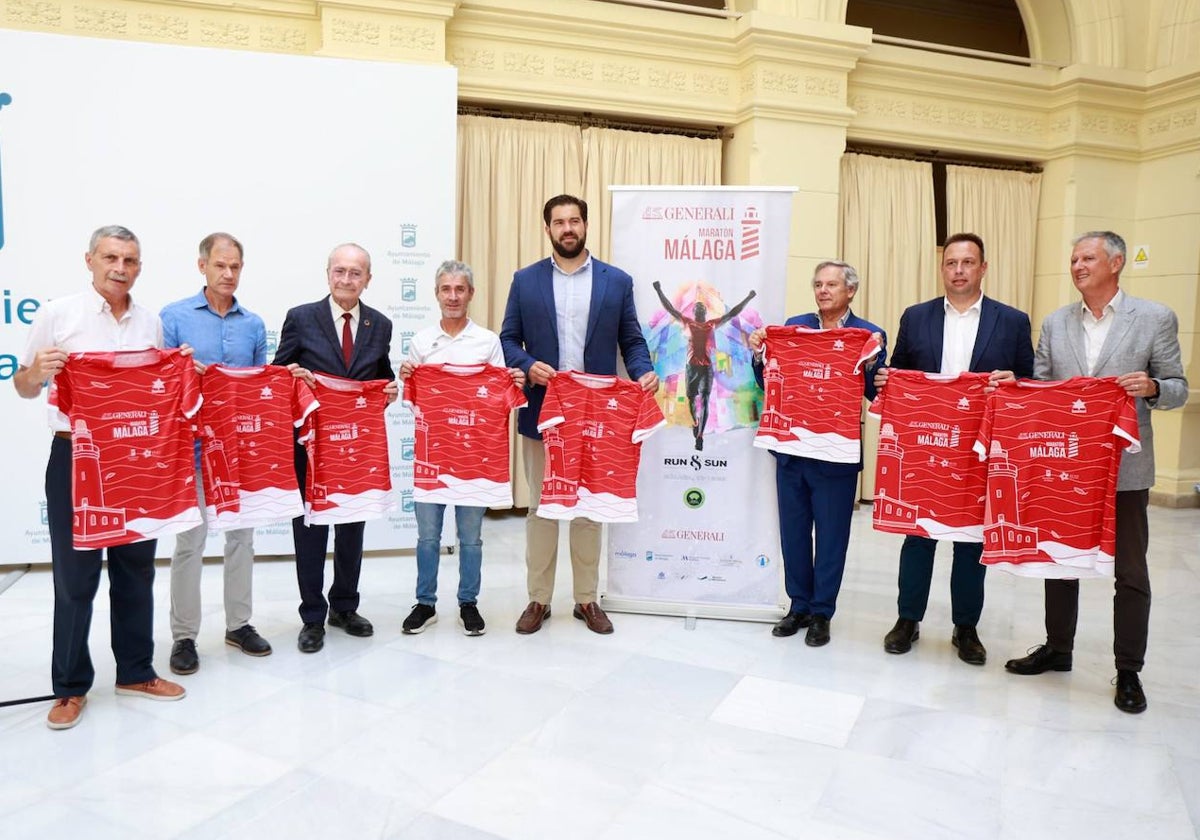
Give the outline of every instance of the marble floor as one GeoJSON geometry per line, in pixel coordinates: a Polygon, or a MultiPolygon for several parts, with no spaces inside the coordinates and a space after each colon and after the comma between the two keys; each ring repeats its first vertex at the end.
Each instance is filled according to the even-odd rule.
{"type": "MultiPolygon", "coordinates": [[[[1041,583],[992,573],[980,633],[990,655],[984,668],[963,665],[950,647],[947,565],[941,556],[921,640],[907,656],[886,655],[880,641],[895,619],[895,567],[899,537],[872,532],[867,508],[858,512],[832,643],[821,649],[770,636],[768,625],[615,614],[616,634],[598,637],[572,618],[565,560],[552,620],[537,635],[518,637],[511,628],[524,603],[522,519],[514,516],[486,520],[484,584],[480,605],[490,629],[483,637],[466,638],[454,622],[455,560],[444,558],[440,623],[420,636],[401,635],[416,572],[412,556],[372,556],[364,563],[362,612],[376,624],[373,638],[359,640],[332,629],[321,654],[298,653],[295,581],[290,562],[261,562],[256,569],[255,625],[276,647],[271,657],[254,659],[222,643],[220,567],[206,566],[200,672],[180,679],[190,692],[181,703],[159,703],[113,695],[106,598],[99,597],[91,640],[98,676],[82,724],[62,733],[45,728],[46,703],[0,708],[0,836],[7,838],[392,838],[470,840],[503,838],[928,840],[1133,837],[1166,840],[1200,838],[1200,511],[1151,509],[1154,601],[1145,683],[1150,705],[1143,716],[1126,716],[1112,706],[1111,585],[1085,581],[1074,671],[1033,677],[1007,675],[1002,662],[1041,640],[1041,583]]],[[[47,570],[33,570],[0,595],[0,700],[48,693],[52,584],[47,570]]],[[[159,568],[156,666],[168,676],[167,570],[159,568]]]]}

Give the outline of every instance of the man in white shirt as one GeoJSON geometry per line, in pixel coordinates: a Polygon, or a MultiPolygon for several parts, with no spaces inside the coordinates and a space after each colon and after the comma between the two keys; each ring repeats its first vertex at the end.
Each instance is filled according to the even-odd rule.
{"type": "MultiPolygon", "coordinates": [[[[498,335],[474,323],[466,314],[474,292],[473,273],[469,265],[448,259],[435,271],[435,294],[441,313],[440,323],[417,332],[411,340],[409,357],[400,367],[399,378],[403,382],[422,364],[490,365],[503,368],[505,361],[498,335]]],[[[418,526],[416,603],[401,627],[404,634],[418,634],[436,622],[436,591],[442,527],[446,505],[432,502],[415,502],[415,514],[418,526]]],[[[485,633],[485,623],[477,607],[482,561],[481,524],[487,508],[457,504],[455,510],[459,560],[459,622],[467,636],[477,636],[485,633]]],[[[510,372],[518,386],[524,386],[525,375],[514,367],[510,372]]]]}
{"type": "MultiPolygon", "coordinates": [[[[49,301],[36,314],[14,383],[20,397],[36,398],[64,366],[70,353],[139,350],[162,346],[162,330],[158,316],[133,302],[130,292],[142,268],[138,238],[123,226],[106,226],[94,231],[84,260],[93,277],[91,290],[49,301]]],[[[81,718],[95,676],[88,645],[94,599],[100,583],[103,549],[77,550],[73,547],[72,441],[69,425],[61,415],[50,420],[53,436],[45,483],[55,596],[52,663],[52,682],[55,701],[46,720],[51,730],[75,727],[81,718]]],[[[111,611],[111,644],[116,662],[116,694],[178,701],[186,694],[182,686],[158,677],[153,669],[153,588],[156,539],[107,548],[111,611]]]]}
{"type": "MultiPolygon", "coordinates": [[[[987,270],[983,240],[974,233],[957,233],[945,239],[941,269],[945,295],[907,308],[901,318],[890,367],[935,373],[992,372],[992,381],[1014,377],[1029,378],[1033,373],[1033,352],[1029,316],[983,295],[980,287],[987,270]]],[[[980,562],[982,543],[954,542],[951,576],[952,632],[951,641],[962,661],[978,666],[986,663],[986,651],[975,630],[983,609],[985,568],[980,562]]],[[[911,535],[905,537],[900,553],[898,583],[898,619],[883,641],[887,653],[904,654],[919,637],[919,626],[927,607],[937,540],[911,535]]],[[[888,372],[885,367],[874,377],[877,388],[886,387],[888,372]]]]}

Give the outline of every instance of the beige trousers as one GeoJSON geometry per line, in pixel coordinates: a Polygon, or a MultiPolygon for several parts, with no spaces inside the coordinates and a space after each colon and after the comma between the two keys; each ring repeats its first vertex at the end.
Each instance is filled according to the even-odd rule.
{"type": "MultiPolygon", "coordinates": [[[[543,441],[521,436],[525,474],[530,493],[530,500],[526,523],[527,546],[526,550],[527,582],[530,600],[545,605],[551,605],[554,589],[559,537],[559,520],[547,519],[537,515],[545,466],[543,441]]],[[[575,603],[584,604],[597,601],[597,596],[601,539],[601,523],[585,518],[570,519],[569,537],[575,603]]]]}

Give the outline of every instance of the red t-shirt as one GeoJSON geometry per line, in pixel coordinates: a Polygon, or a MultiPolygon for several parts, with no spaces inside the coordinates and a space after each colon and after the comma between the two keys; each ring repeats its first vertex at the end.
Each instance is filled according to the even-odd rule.
{"type": "Polygon", "coordinates": [[[68,418],[72,429],[73,475],[73,543],[77,550],[97,549],[161,537],[190,529],[202,522],[195,484],[193,417],[202,403],[200,384],[192,359],[181,355],[178,350],[148,350],[74,353],[52,383],[49,402],[68,418]]]}
{"type": "Polygon", "coordinates": [[[714,330],[719,323],[719,319],[700,321],[684,315],[681,320],[689,334],[689,339],[687,347],[687,363],[694,366],[711,367],[711,352],[715,347],[714,330]]]}
{"type": "Polygon", "coordinates": [[[305,493],[305,525],[326,525],[365,521],[380,518],[397,507],[391,481],[385,413],[387,399],[383,390],[391,381],[385,379],[361,381],[314,373],[316,385],[314,392],[320,407],[305,419],[300,439],[305,445],[308,463],[305,493]]]}
{"type": "Polygon", "coordinates": [[[281,366],[237,367],[211,364],[202,378],[204,402],[198,421],[201,441],[201,464],[209,526],[221,529],[256,527],[289,520],[304,512],[293,466],[293,431],[318,405],[308,385],[281,366]]]}
{"type": "Polygon", "coordinates": [[[937,374],[892,369],[886,386],[871,404],[869,413],[881,418],[872,519],[875,530],[966,542],[982,542],[986,469],[973,450],[985,410],[988,373],[937,374]]]}
{"type": "Polygon", "coordinates": [[[404,383],[403,401],[413,410],[415,435],[414,500],[420,502],[483,507],[512,505],[509,453],[509,426],[512,409],[527,405],[525,396],[506,369],[488,365],[425,364],[417,367],[404,383]]]}
{"type": "Polygon", "coordinates": [[[1019,381],[1002,384],[990,397],[975,449],[988,465],[983,562],[1020,575],[1049,578],[1080,578],[1112,575],[1115,549],[1115,495],[1122,450],[1141,450],[1135,402],[1112,378],[1078,377],[1058,382],[1019,381]]]}
{"type": "Polygon", "coordinates": [[[568,371],[559,373],[550,380],[539,418],[545,452],[545,473],[537,514],[545,518],[558,519],[588,518],[598,522],[637,522],[636,482],[641,443],[666,422],[653,395],[633,382],[608,376],[568,371]]]}
{"type": "Polygon", "coordinates": [[[777,452],[837,463],[859,463],[861,456],[861,410],[865,384],[862,369],[882,348],[871,332],[860,328],[843,328],[820,330],[799,326],[769,326],[766,330],[763,376],[764,382],[764,406],[754,446],[777,452]]]}

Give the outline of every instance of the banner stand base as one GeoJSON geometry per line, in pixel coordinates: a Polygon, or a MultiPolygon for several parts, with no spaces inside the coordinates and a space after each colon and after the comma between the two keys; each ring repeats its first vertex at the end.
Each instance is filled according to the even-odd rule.
{"type": "Polygon", "coordinates": [[[774,623],[785,617],[787,610],[781,606],[728,605],[636,599],[609,595],[603,592],[600,596],[600,604],[605,611],[624,613],[681,617],[687,619],[688,629],[693,629],[696,618],[747,621],[766,623],[774,623]]]}

